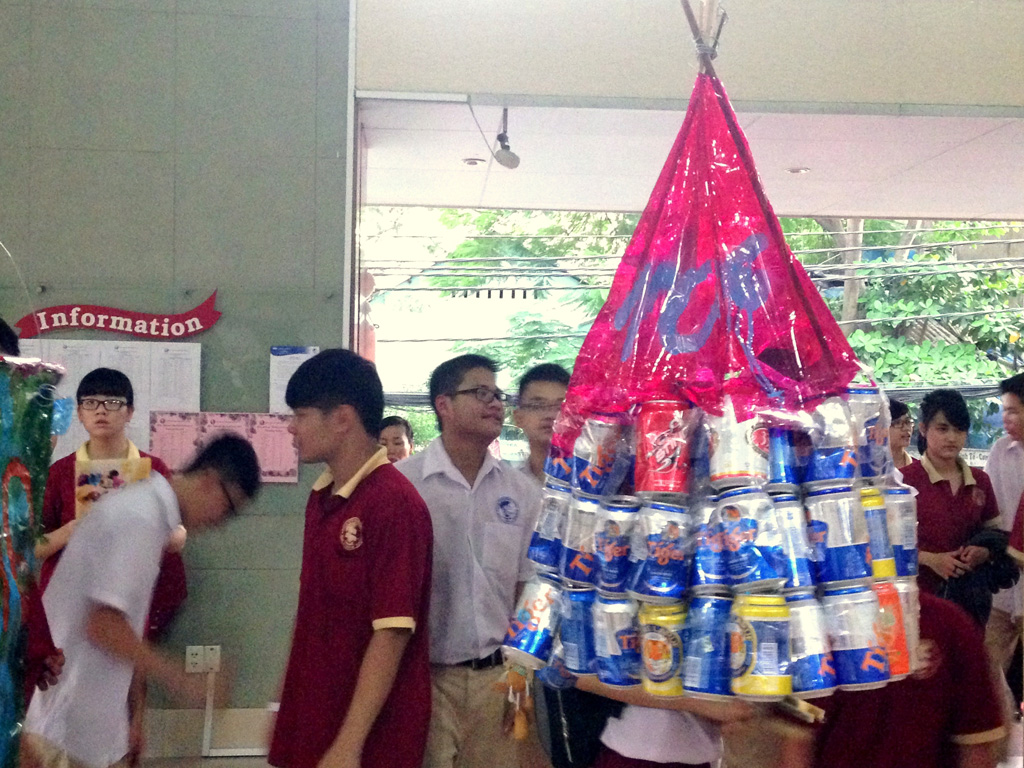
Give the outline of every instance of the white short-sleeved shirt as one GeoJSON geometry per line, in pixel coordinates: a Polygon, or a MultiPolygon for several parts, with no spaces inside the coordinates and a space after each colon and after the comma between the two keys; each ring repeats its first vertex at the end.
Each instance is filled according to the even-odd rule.
{"type": "Polygon", "coordinates": [[[691,713],[627,705],[618,718],[609,718],[601,735],[602,743],[624,757],[658,763],[669,763],[678,762],[695,764],[712,763],[719,759],[722,753],[719,727],[716,723],[691,713]]]}
{"type": "Polygon", "coordinates": [[[449,665],[488,656],[500,646],[514,608],[517,582],[528,580],[535,573],[526,556],[539,509],[540,493],[537,485],[512,466],[488,454],[472,487],[454,465],[438,437],[424,451],[394,465],[411,481],[428,506],[433,527],[434,545],[430,616],[430,653],[432,663],[449,665]]]}
{"type": "Polygon", "coordinates": [[[103,768],[119,761],[128,751],[128,695],[133,672],[132,664],[107,654],[88,640],[86,626],[92,606],[108,606],[123,612],[136,635],[141,639],[164,549],[172,532],[182,522],[176,496],[166,479],[154,471],[149,479],[104,496],[77,525],[42,599],[55,646],[63,649],[66,662],[57,685],[35,693],[25,720],[25,730],[42,737],[85,765],[103,768]]]}
{"type": "MultiPolygon", "coordinates": [[[[1010,533],[1022,494],[1024,494],[1024,446],[1007,435],[996,441],[992,448],[985,466],[985,471],[990,477],[1000,513],[999,528],[1010,533]]],[[[1024,579],[1012,587],[1000,591],[993,597],[993,607],[1004,611],[1012,616],[1021,616],[1021,598],[1024,591],[1024,579]]]]}

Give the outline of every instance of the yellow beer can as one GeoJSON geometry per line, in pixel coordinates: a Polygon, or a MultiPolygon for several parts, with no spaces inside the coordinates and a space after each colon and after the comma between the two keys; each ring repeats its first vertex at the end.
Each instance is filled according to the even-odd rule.
{"type": "Polygon", "coordinates": [[[759,701],[780,700],[792,693],[792,680],[789,674],[789,609],[782,595],[739,594],[735,596],[730,618],[731,688],[736,697],[759,701]]]}
{"type": "Polygon", "coordinates": [[[641,676],[642,688],[654,696],[676,697],[684,695],[681,673],[683,662],[683,650],[682,635],[686,612],[685,605],[680,602],[667,605],[641,604],[638,614],[642,663],[641,676]]]}
{"type": "Polygon", "coordinates": [[[869,551],[871,560],[872,574],[875,579],[891,579],[896,577],[896,565],[892,546],[889,536],[885,499],[879,489],[872,487],[865,487],[860,490],[861,501],[869,536],[869,551]]]}

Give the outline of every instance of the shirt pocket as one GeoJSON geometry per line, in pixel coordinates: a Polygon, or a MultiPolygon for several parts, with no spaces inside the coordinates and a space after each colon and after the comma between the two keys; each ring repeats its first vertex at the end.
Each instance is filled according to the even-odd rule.
{"type": "Polygon", "coordinates": [[[517,581],[519,570],[519,561],[521,545],[521,531],[517,526],[504,523],[492,522],[485,524],[483,537],[482,564],[485,570],[492,574],[513,584],[517,581]]]}

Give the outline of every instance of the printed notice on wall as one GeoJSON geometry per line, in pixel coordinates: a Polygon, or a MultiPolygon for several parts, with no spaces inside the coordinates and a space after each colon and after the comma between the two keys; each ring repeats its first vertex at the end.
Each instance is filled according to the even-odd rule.
{"type": "Polygon", "coordinates": [[[285,393],[289,379],[298,367],[305,361],[319,353],[319,346],[272,346],[270,358],[269,401],[269,412],[277,414],[290,414],[291,412],[285,401],[285,393]]]}

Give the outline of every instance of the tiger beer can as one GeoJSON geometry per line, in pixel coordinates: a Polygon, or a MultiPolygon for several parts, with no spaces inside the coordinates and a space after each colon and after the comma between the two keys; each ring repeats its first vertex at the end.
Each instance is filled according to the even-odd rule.
{"type": "Polygon", "coordinates": [[[875,582],[872,586],[880,606],[880,613],[877,623],[879,638],[886,650],[892,680],[903,679],[911,673],[911,667],[905,621],[900,597],[893,578],[875,582]]]}
{"type": "Polygon", "coordinates": [[[641,683],[644,690],[654,696],[677,697],[684,695],[681,673],[683,657],[682,633],[684,629],[686,610],[681,602],[664,605],[641,604],[638,611],[639,634],[642,664],[641,669],[641,683]]]}
{"type": "Polygon", "coordinates": [[[600,682],[619,687],[629,687],[639,685],[641,660],[636,620],[637,606],[632,600],[598,594],[592,609],[597,675],[600,682]]]}
{"type": "Polygon", "coordinates": [[[868,537],[866,523],[859,496],[849,487],[815,489],[806,495],[805,504],[808,520],[808,537],[811,548],[812,568],[817,583],[835,587],[868,583],[872,575],[868,560],[868,537]]]}
{"type": "Polygon", "coordinates": [[[600,501],[595,497],[580,495],[574,495],[569,507],[559,565],[559,573],[565,583],[572,586],[592,587],[597,584],[598,570],[595,549],[595,530],[600,501]]]}
{"type": "Polygon", "coordinates": [[[782,587],[784,591],[812,588],[815,584],[811,563],[811,550],[808,538],[806,517],[803,505],[796,494],[780,494],[772,497],[772,502],[775,508],[782,535],[782,547],[786,562],[786,580],[782,587]]]}
{"type": "Polygon", "coordinates": [[[729,619],[732,603],[732,597],[719,595],[695,595],[691,600],[687,611],[683,639],[684,656],[683,671],[683,686],[687,695],[697,698],[720,699],[732,696],[731,684],[729,619]]]}
{"type": "Polygon", "coordinates": [[[710,435],[710,484],[718,491],[734,487],[757,485],[762,487],[768,480],[768,431],[758,418],[737,422],[728,413],[721,417],[708,416],[710,435]]]}
{"type": "Polygon", "coordinates": [[[638,523],[640,534],[634,540],[642,536],[643,542],[638,549],[643,555],[643,559],[634,561],[626,582],[627,592],[636,599],[645,602],[671,603],[684,598],[688,585],[690,542],[692,534],[692,517],[684,506],[667,501],[655,500],[645,500],[640,510],[638,523]]]}
{"type": "Polygon", "coordinates": [[[869,539],[869,549],[872,574],[875,579],[887,579],[896,577],[896,565],[892,546],[889,537],[885,500],[879,489],[866,487],[860,489],[860,497],[869,539]]]}
{"type": "Polygon", "coordinates": [[[540,576],[532,579],[525,585],[503,641],[503,654],[506,660],[537,670],[546,665],[549,660],[554,640],[559,628],[561,589],[557,582],[550,578],[540,576]]]}
{"type": "Polygon", "coordinates": [[[600,591],[609,594],[624,594],[626,589],[626,581],[629,570],[632,532],[638,521],[640,506],[640,501],[636,497],[618,496],[605,499],[598,508],[594,538],[594,545],[598,572],[597,586],[600,591]]]}
{"type": "Polygon", "coordinates": [[[786,594],[786,601],[790,611],[790,673],[792,677],[793,695],[799,698],[808,699],[829,695],[834,692],[837,684],[834,660],[828,638],[824,612],[812,589],[803,589],[786,594]]]}
{"type": "Polygon", "coordinates": [[[566,485],[572,485],[572,477],[573,457],[571,453],[552,444],[545,460],[544,469],[547,480],[566,485]]]}
{"type": "Polygon", "coordinates": [[[596,591],[592,588],[564,587],[562,598],[562,612],[560,628],[560,636],[565,667],[574,674],[579,675],[595,674],[597,665],[595,651],[595,643],[593,621],[593,608],[596,598],[596,591]]]}
{"type": "Polygon", "coordinates": [[[848,389],[848,402],[857,442],[858,464],[860,476],[864,478],[879,478],[886,473],[888,462],[888,430],[881,427],[883,419],[882,409],[886,407],[877,387],[859,387],[848,389]]]}
{"type": "Polygon", "coordinates": [[[784,597],[779,595],[739,594],[734,599],[730,616],[731,690],[739,698],[757,701],[778,701],[792,693],[792,679],[788,671],[789,661],[789,610],[784,597]]]}
{"type": "Polygon", "coordinates": [[[573,487],[583,494],[601,496],[616,490],[608,487],[616,457],[618,444],[623,430],[622,420],[610,415],[595,415],[585,420],[581,433],[574,444],[573,457],[573,487]]]}
{"type": "Polygon", "coordinates": [[[842,690],[864,690],[882,687],[890,680],[890,672],[886,650],[879,636],[877,625],[880,617],[879,602],[874,592],[868,586],[855,586],[837,589],[826,589],[821,601],[825,615],[829,638],[832,648],[838,685],[842,690]]]}
{"type": "Polygon", "coordinates": [[[724,539],[721,520],[717,513],[718,496],[709,496],[701,500],[693,506],[695,528],[693,562],[690,581],[692,590],[695,594],[720,592],[729,590],[724,547],[724,539]]]}
{"type": "Polygon", "coordinates": [[[766,490],[770,493],[795,493],[803,479],[803,474],[797,458],[794,443],[794,432],[791,428],[781,427],[770,427],[768,431],[769,443],[769,472],[766,490]]]}
{"type": "Polygon", "coordinates": [[[895,562],[896,576],[899,578],[916,577],[918,573],[918,557],[916,501],[909,487],[900,486],[885,489],[885,498],[887,525],[895,562]]]}
{"type": "Polygon", "coordinates": [[[685,493],[688,489],[692,431],[698,412],[687,404],[675,401],[658,400],[643,403],[636,418],[636,437],[635,493],[642,495],[652,493],[685,493]]]}
{"type": "Polygon", "coordinates": [[[911,673],[921,669],[921,661],[919,657],[920,635],[920,604],[918,586],[914,577],[895,579],[895,586],[900,599],[904,622],[904,628],[910,662],[911,673]]]}
{"type": "Polygon", "coordinates": [[[717,513],[722,525],[726,569],[730,586],[736,591],[768,591],[780,588],[787,579],[786,559],[783,550],[783,539],[775,509],[767,494],[757,488],[747,487],[724,492],[719,495],[717,513]]]}
{"type": "Polygon", "coordinates": [[[549,479],[543,490],[541,506],[536,525],[528,549],[528,558],[538,566],[538,570],[555,573],[559,568],[562,546],[562,537],[572,500],[569,486],[549,479]]]}

